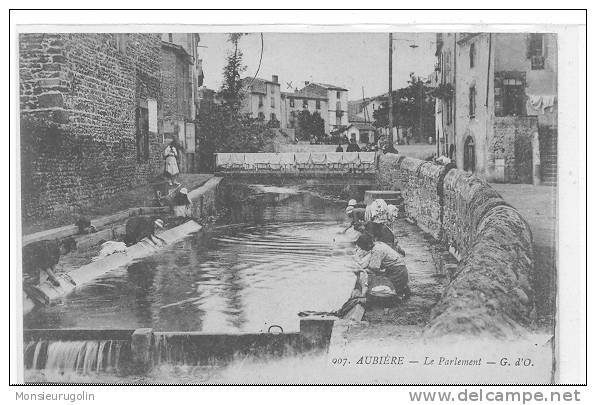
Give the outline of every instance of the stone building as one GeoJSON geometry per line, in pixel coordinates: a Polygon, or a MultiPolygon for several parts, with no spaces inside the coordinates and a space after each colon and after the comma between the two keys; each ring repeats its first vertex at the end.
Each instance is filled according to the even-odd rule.
{"type": "Polygon", "coordinates": [[[199,89],[203,81],[203,74],[197,46],[200,41],[200,34],[190,33],[163,33],[161,37],[161,79],[163,98],[163,132],[166,143],[173,139],[177,139],[184,149],[184,153],[181,153],[180,168],[183,172],[194,172],[196,165],[195,159],[197,147],[195,133],[196,120],[198,112],[199,96],[199,89]]]}
{"type": "Polygon", "coordinates": [[[330,132],[328,105],[328,100],[326,96],[322,96],[319,92],[315,92],[310,89],[305,88],[292,93],[286,92],[282,93],[281,127],[291,130],[297,128],[297,118],[300,111],[306,110],[313,114],[318,113],[325,122],[325,134],[330,132]]]}
{"type": "Polygon", "coordinates": [[[161,155],[163,133],[160,126],[163,105],[160,86],[160,63],[161,41],[159,34],[143,34],[36,33],[19,35],[19,44],[22,186],[22,218],[46,217],[65,212],[75,212],[80,208],[111,198],[119,192],[147,182],[163,170],[161,155]]]}
{"type": "Polygon", "coordinates": [[[317,95],[327,99],[328,109],[328,119],[325,119],[326,123],[330,131],[336,130],[349,125],[348,118],[348,90],[344,88],[334,85],[322,83],[305,82],[305,87],[299,91],[317,95]]]}
{"type": "Polygon", "coordinates": [[[388,102],[387,92],[383,94],[376,96],[348,102],[349,114],[349,122],[374,122],[374,113],[388,102]]]}
{"type": "Polygon", "coordinates": [[[553,185],[556,181],[557,105],[557,44],[555,34],[533,33],[500,33],[454,34],[439,34],[437,44],[438,67],[442,84],[450,84],[442,89],[442,104],[439,109],[442,115],[444,143],[442,147],[443,151],[454,156],[458,167],[475,172],[491,181],[532,183],[533,171],[540,164],[542,181],[553,185]]]}
{"type": "Polygon", "coordinates": [[[348,126],[343,133],[350,140],[354,139],[359,144],[362,146],[376,141],[376,128],[371,124],[367,122],[352,122],[348,126]]]}
{"type": "Polygon", "coordinates": [[[267,122],[281,120],[281,96],[280,85],[278,81],[278,76],[274,75],[270,81],[265,79],[248,77],[242,80],[243,88],[245,92],[241,106],[241,111],[255,118],[261,119],[267,122]]]}

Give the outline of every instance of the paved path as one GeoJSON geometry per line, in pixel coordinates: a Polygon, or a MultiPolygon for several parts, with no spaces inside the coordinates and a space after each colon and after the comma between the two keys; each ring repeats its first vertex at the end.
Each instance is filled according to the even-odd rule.
{"type": "Polygon", "coordinates": [[[556,199],[557,191],[556,187],[546,186],[537,186],[526,184],[502,184],[492,183],[491,186],[500,193],[503,198],[510,204],[515,207],[528,222],[532,231],[535,248],[537,279],[537,310],[540,326],[552,327],[555,307],[554,296],[556,289],[556,242],[557,214],[556,199]]]}

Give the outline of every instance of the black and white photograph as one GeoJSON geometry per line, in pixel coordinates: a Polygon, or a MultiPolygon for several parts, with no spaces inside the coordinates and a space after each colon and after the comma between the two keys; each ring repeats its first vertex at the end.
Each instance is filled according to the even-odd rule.
{"type": "Polygon", "coordinates": [[[581,135],[562,130],[560,107],[561,52],[579,44],[561,40],[561,28],[544,26],[498,29],[479,25],[464,29],[436,24],[431,28],[335,29],[208,25],[116,26],[17,25],[14,62],[18,81],[16,150],[19,202],[14,220],[20,223],[11,293],[21,330],[12,356],[23,384],[257,384],[558,384],[559,380],[560,252],[560,186],[574,179],[559,173],[561,144],[581,135]]]}

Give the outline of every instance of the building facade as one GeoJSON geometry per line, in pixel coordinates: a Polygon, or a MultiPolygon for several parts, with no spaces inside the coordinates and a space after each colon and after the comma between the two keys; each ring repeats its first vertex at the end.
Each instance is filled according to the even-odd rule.
{"type": "Polygon", "coordinates": [[[306,91],[310,93],[316,94],[327,99],[328,107],[328,117],[327,121],[330,131],[337,130],[349,125],[348,116],[348,90],[344,88],[330,84],[305,82],[305,87],[300,91],[306,91]]]}
{"type": "Polygon", "coordinates": [[[43,34],[20,34],[19,40],[22,188],[22,218],[50,217],[63,212],[76,212],[79,208],[110,198],[119,192],[146,183],[164,169],[161,154],[163,133],[161,127],[163,103],[160,86],[160,65],[161,39],[159,34],[132,33],[128,34],[47,33],[43,34]]]}
{"type": "Polygon", "coordinates": [[[252,117],[260,119],[267,122],[276,121],[281,121],[282,104],[280,86],[278,76],[273,75],[271,80],[267,80],[259,78],[247,78],[243,79],[243,88],[245,92],[241,106],[241,110],[252,117]]]}
{"type": "Polygon", "coordinates": [[[349,122],[375,122],[374,113],[386,103],[388,102],[387,93],[381,95],[355,101],[349,101],[349,122]]]}
{"type": "Polygon", "coordinates": [[[345,130],[343,134],[345,134],[349,140],[355,140],[359,144],[363,146],[376,141],[376,128],[372,124],[365,122],[351,122],[345,130]]]}
{"type": "Polygon", "coordinates": [[[443,142],[440,150],[454,158],[458,167],[474,172],[490,181],[513,182],[532,182],[534,166],[543,166],[542,178],[547,182],[557,181],[545,171],[554,162],[556,172],[557,100],[556,35],[537,33],[496,33],[480,33],[476,34],[443,34],[437,42],[438,69],[443,87],[440,92],[441,104],[438,110],[441,114],[443,142]],[[532,151],[539,143],[540,155],[532,151]]]}
{"type": "Polygon", "coordinates": [[[198,57],[198,45],[200,38],[199,34],[189,33],[163,33],[161,37],[161,79],[163,98],[163,127],[164,139],[166,143],[176,138],[185,151],[180,154],[180,169],[184,172],[194,172],[196,165],[195,159],[197,146],[195,132],[199,101],[199,88],[202,84],[203,77],[201,61],[198,57]]]}
{"type": "Polygon", "coordinates": [[[317,92],[313,92],[306,88],[290,93],[282,92],[281,99],[282,110],[281,113],[282,118],[281,123],[281,127],[286,129],[293,130],[297,128],[297,118],[299,113],[305,110],[310,112],[311,114],[318,113],[325,122],[325,133],[328,134],[331,129],[329,122],[328,99],[317,92]]]}

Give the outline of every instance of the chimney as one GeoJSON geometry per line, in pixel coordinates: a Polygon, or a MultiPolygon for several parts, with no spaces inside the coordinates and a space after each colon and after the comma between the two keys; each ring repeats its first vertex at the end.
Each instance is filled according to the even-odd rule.
{"type": "Polygon", "coordinates": [[[278,75],[272,75],[272,82],[277,83],[278,83],[278,75]]]}
{"type": "Polygon", "coordinates": [[[306,87],[307,86],[310,84],[310,81],[306,81],[304,82],[306,87]]]}

